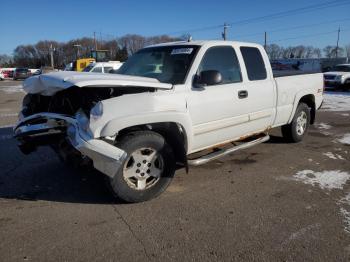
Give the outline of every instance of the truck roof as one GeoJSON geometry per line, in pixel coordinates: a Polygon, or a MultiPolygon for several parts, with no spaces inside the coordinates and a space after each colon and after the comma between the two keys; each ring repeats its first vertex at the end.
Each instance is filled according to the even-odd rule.
{"type": "Polygon", "coordinates": [[[235,41],[215,40],[193,40],[189,41],[185,41],[169,42],[157,44],[145,47],[147,48],[151,47],[166,46],[186,45],[194,45],[201,46],[209,44],[210,45],[222,45],[226,44],[233,45],[237,45],[258,46],[262,46],[260,45],[255,43],[243,42],[235,41]]]}

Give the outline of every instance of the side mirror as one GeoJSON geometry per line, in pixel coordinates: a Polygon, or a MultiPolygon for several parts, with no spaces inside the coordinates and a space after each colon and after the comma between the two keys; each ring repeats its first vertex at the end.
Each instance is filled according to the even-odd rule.
{"type": "Polygon", "coordinates": [[[195,86],[203,87],[204,86],[209,86],[219,84],[222,82],[222,76],[220,72],[216,70],[206,70],[208,71],[203,71],[198,75],[195,77],[194,82],[195,86]]]}

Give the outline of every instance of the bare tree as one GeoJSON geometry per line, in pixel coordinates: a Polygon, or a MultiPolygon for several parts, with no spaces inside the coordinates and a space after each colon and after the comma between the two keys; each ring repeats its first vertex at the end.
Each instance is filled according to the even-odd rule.
{"type": "Polygon", "coordinates": [[[319,48],[314,48],[313,53],[313,57],[316,58],[321,58],[322,54],[321,49],[319,48]]]}
{"type": "Polygon", "coordinates": [[[138,35],[132,34],[127,34],[119,39],[119,43],[121,47],[126,47],[128,51],[128,53],[133,54],[139,50],[140,49],[148,45],[151,45],[160,43],[178,41],[182,39],[178,38],[174,38],[166,35],[157,36],[145,37],[138,35]]]}
{"type": "Polygon", "coordinates": [[[326,46],[323,50],[325,57],[329,58],[342,57],[343,57],[345,52],[344,53],[344,48],[340,47],[338,47],[338,51],[336,46],[326,46]]]}
{"type": "Polygon", "coordinates": [[[13,58],[11,56],[4,54],[0,54],[0,66],[3,67],[12,67],[13,63],[13,58]]]}
{"type": "Polygon", "coordinates": [[[293,48],[293,53],[295,58],[304,58],[305,56],[306,49],[305,46],[301,45],[299,45],[294,47],[293,48]]]}
{"type": "Polygon", "coordinates": [[[120,42],[122,46],[127,48],[129,53],[132,54],[133,54],[137,51],[145,46],[146,42],[146,41],[145,37],[139,35],[133,34],[127,34],[119,39],[119,43],[120,42]]]}
{"type": "Polygon", "coordinates": [[[269,44],[271,45],[267,45],[266,50],[268,54],[270,59],[276,59],[281,58],[283,49],[278,45],[276,44],[269,44]]]}

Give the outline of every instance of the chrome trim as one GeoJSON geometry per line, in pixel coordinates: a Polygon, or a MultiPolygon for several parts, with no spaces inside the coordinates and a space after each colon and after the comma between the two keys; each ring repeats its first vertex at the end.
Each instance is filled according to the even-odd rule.
{"type": "Polygon", "coordinates": [[[229,148],[224,150],[216,151],[212,153],[206,155],[192,160],[188,160],[188,164],[193,166],[197,166],[205,164],[211,161],[215,160],[231,153],[235,152],[239,150],[246,149],[254,146],[267,141],[270,139],[270,138],[269,134],[265,136],[249,142],[244,143],[240,145],[229,148]]]}

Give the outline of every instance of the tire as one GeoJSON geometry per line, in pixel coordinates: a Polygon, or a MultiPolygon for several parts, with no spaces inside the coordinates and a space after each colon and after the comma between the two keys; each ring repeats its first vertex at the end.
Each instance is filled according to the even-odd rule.
{"type": "Polygon", "coordinates": [[[292,121],[291,123],[286,125],[282,126],[282,134],[285,139],[289,142],[296,143],[302,141],[303,138],[307,132],[310,122],[310,111],[309,107],[305,104],[303,103],[299,103],[292,121]]]}
{"type": "Polygon", "coordinates": [[[108,185],[114,196],[127,202],[133,203],[146,201],[156,197],[166,190],[174,176],[176,163],[173,151],[170,146],[160,134],[150,131],[137,131],[125,135],[120,141],[116,143],[117,147],[122,149],[127,153],[127,157],[116,175],[112,178],[107,178],[108,185]]]}
{"type": "Polygon", "coordinates": [[[350,91],[350,79],[349,79],[347,80],[346,80],[343,86],[342,90],[345,91],[350,91]]]}

